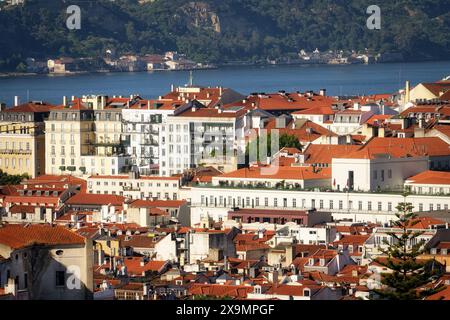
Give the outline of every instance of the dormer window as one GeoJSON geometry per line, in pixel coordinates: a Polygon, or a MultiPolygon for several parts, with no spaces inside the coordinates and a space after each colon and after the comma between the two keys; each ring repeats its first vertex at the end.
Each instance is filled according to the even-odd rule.
{"type": "Polygon", "coordinates": [[[306,297],[310,297],[311,296],[311,292],[309,288],[305,288],[303,291],[303,295],[306,297]]]}
{"type": "Polygon", "coordinates": [[[261,294],[261,286],[257,285],[254,287],[254,293],[257,294],[261,294]]]}

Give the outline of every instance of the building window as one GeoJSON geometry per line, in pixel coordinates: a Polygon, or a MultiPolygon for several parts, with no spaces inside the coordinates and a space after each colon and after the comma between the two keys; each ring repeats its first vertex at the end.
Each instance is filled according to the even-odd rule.
{"type": "Polygon", "coordinates": [[[363,207],[363,202],[362,201],[358,201],[358,210],[361,211],[362,211],[363,207]]]}
{"type": "Polygon", "coordinates": [[[56,271],[56,285],[57,287],[61,287],[65,286],[65,271],[56,271]]]}
{"type": "Polygon", "coordinates": [[[329,203],[329,209],[334,209],[334,207],[333,200],[330,200],[329,203]]]}
{"type": "Polygon", "coordinates": [[[370,200],[368,203],[368,211],[372,211],[372,203],[370,200]]]}
{"type": "Polygon", "coordinates": [[[341,200],[339,200],[339,210],[342,210],[343,208],[343,201],[341,200]]]}
{"type": "Polygon", "coordinates": [[[378,211],[382,211],[382,202],[378,202],[378,211]]]}
{"type": "Polygon", "coordinates": [[[296,208],[296,200],[294,197],[292,200],[292,204],[293,208],[296,208]]]}
{"type": "Polygon", "coordinates": [[[323,209],[323,200],[320,200],[319,203],[319,208],[322,209],[323,209]]]}
{"type": "Polygon", "coordinates": [[[278,203],[277,202],[277,198],[274,198],[273,203],[274,207],[277,207],[278,203]]]}
{"type": "Polygon", "coordinates": [[[392,212],[392,203],[390,202],[388,202],[388,212],[392,212]]]}

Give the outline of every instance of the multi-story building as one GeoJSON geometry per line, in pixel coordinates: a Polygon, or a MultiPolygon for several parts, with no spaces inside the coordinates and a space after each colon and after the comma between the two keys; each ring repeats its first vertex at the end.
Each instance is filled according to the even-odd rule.
{"type": "Polygon", "coordinates": [[[27,174],[31,177],[35,177],[44,173],[45,169],[46,152],[44,128],[45,128],[44,122],[48,116],[53,106],[43,102],[37,101],[27,103],[1,110],[0,115],[0,170],[9,174],[27,174]]]}
{"type": "Polygon", "coordinates": [[[239,161],[239,156],[244,154],[245,148],[245,130],[246,126],[245,115],[247,111],[241,107],[232,108],[224,110],[220,107],[208,108],[196,101],[191,101],[182,108],[178,108],[172,116],[167,117],[167,122],[161,126],[160,142],[161,150],[160,175],[164,176],[182,173],[186,169],[193,168],[199,165],[212,166],[222,171],[228,172],[236,169],[239,161]]]}
{"type": "Polygon", "coordinates": [[[94,194],[107,194],[118,195],[134,199],[171,199],[175,200],[180,199],[181,178],[179,177],[142,176],[135,174],[131,174],[127,176],[118,175],[114,176],[110,176],[94,175],[87,178],[87,192],[94,194]]]}
{"type": "Polygon", "coordinates": [[[172,114],[179,107],[186,103],[180,100],[165,99],[152,100],[136,100],[127,108],[122,108],[124,134],[129,138],[130,143],[126,152],[131,155],[131,160],[132,164],[137,166],[141,174],[157,174],[159,170],[159,136],[161,124],[166,121],[167,116],[172,114]]]}
{"type": "Polygon", "coordinates": [[[237,187],[217,186],[207,187],[201,186],[197,187],[193,186],[181,195],[183,199],[187,199],[191,204],[191,225],[194,225],[207,215],[216,221],[227,220],[228,214],[234,203],[236,207],[242,208],[294,210],[299,209],[316,209],[320,211],[331,212],[334,219],[348,219],[357,222],[371,222],[385,224],[395,218],[396,208],[398,204],[406,201],[412,203],[415,212],[422,212],[448,210],[450,205],[450,198],[445,196],[423,195],[408,195],[405,199],[401,192],[391,192],[387,193],[379,192],[321,192],[301,191],[261,187],[237,187]]]}
{"type": "Polygon", "coordinates": [[[122,134],[122,111],[112,106],[107,106],[107,96],[86,96],[68,103],[65,98],[65,103],[51,110],[49,118],[46,122],[46,172],[52,174],[59,174],[70,173],[74,175],[94,174],[115,175],[129,169],[129,157],[126,152],[126,146],[128,142],[122,134]]]}

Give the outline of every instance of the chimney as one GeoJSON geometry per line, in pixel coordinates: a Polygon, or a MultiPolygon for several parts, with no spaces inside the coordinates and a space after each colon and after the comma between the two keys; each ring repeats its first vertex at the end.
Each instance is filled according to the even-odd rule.
{"type": "Polygon", "coordinates": [[[278,129],[285,128],[286,126],[286,118],[284,117],[277,117],[276,120],[276,128],[278,129]]]}
{"type": "Polygon", "coordinates": [[[410,100],[410,81],[406,81],[405,90],[405,101],[403,102],[408,103],[410,100]]]}
{"type": "Polygon", "coordinates": [[[174,86],[175,85],[171,84],[171,92],[175,91],[174,90],[174,86]]]}
{"type": "Polygon", "coordinates": [[[219,97],[221,97],[223,92],[222,86],[220,86],[219,89],[219,97]]]}
{"type": "Polygon", "coordinates": [[[278,271],[275,270],[269,273],[269,281],[273,283],[274,288],[277,288],[278,286],[278,271]]]}
{"type": "Polygon", "coordinates": [[[326,89],[320,89],[320,95],[322,96],[326,96],[326,89]]]}
{"type": "Polygon", "coordinates": [[[18,106],[20,103],[20,101],[19,96],[14,96],[14,106],[18,106]]]}
{"type": "Polygon", "coordinates": [[[75,96],[71,96],[71,101],[74,101],[75,100],[75,96]]]}
{"type": "Polygon", "coordinates": [[[5,293],[7,294],[11,294],[16,297],[18,289],[18,284],[15,283],[15,279],[11,278],[8,278],[7,283],[5,287],[5,293]]]}
{"type": "Polygon", "coordinates": [[[68,105],[67,100],[67,96],[63,96],[63,106],[67,106],[68,105]]]}
{"type": "Polygon", "coordinates": [[[402,121],[402,128],[403,130],[408,128],[409,126],[409,119],[407,118],[403,118],[402,121]]]}

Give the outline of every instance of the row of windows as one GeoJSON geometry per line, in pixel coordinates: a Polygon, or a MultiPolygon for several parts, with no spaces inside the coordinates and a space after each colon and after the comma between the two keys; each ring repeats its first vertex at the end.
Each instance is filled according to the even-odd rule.
{"type": "MultiPolygon", "coordinates": [[[[381,181],[384,181],[385,179],[385,170],[380,170],[380,177],[381,181]]],[[[377,180],[378,178],[378,172],[377,170],[373,170],[373,176],[374,180],[377,180]]],[[[388,179],[392,179],[392,171],[390,168],[388,171],[388,179]]]]}
{"type": "MultiPolygon", "coordinates": [[[[93,175],[98,174],[104,175],[108,174],[115,175],[116,173],[116,169],[112,168],[110,172],[109,171],[107,172],[104,167],[101,168],[99,173],[98,168],[93,167],[89,169],[84,169],[78,168],[79,171],[81,171],[86,174],[86,173],[89,174],[93,175]]],[[[63,171],[69,171],[74,168],[75,171],[77,171],[77,169],[74,164],[73,166],[74,161],[75,160],[71,159],[71,164],[69,165],[73,167],[73,168],[65,167],[65,165],[61,165],[60,167],[53,167],[53,165],[50,169],[52,174],[60,174],[62,170],[63,171]]]]}
{"type": "MultiPolygon", "coordinates": [[[[124,186],[129,185],[125,182],[118,182],[119,187],[120,186],[124,186]]],[[[138,186],[142,187],[146,186],[144,182],[140,182],[139,181],[138,186]]],[[[108,181],[104,181],[103,184],[103,186],[109,186],[109,182],[108,181]]],[[[153,187],[153,182],[148,182],[147,185],[149,187],[153,187]]],[[[97,186],[101,186],[102,185],[101,181],[97,181],[96,184],[97,186]]],[[[111,181],[111,186],[116,186],[116,181],[111,181]]],[[[155,183],[156,188],[157,187],[161,187],[162,184],[158,182],[159,183],[155,183]]],[[[179,187],[177,183],[173,183],[172,186],[175,188],[179,187]]],[[[164,183],[165,188],[166,187],[168,187],[171,185],[169,183],[164,183]]],[[[91,183],[90,184],[91,186],[91,183]]]]}
{"type": "Polygon", "coordinates": [[[6,159],[0,158],[0,167],[16,169],[16,168],[20,169],[22,168],[29,169],[31,164],[30,159],[26,158],[4,158],[6,159]]]}
{"type": "MultiPolygon", "coordinates": [[[[157,199],[161,199],[161,193],[159,192],[155,193],[149,192],[147,193],[141,192],[139,197],[135,198],[138,199],[142,199],[140,200],[153,198],[155,196],[157,199]]],[[[117,192],[112,190],[110,194],[124,196],[124,192],[122,191],[117,192]]],[[[168,192],[164,193],[164,199],[167,200],[171,200],[170,195],[168,192]]],[[[108,190],[103,192],[98,190],[94,193],[97,194],[109,194],[108,190]]],[[[177,200],[177,193],[173,193],[172,196],[172,200],[177,200]]],[[[133,198],[133,195],[130,195],[131,198],[133,198]]]]}
{"type": "MultiPolygon", "coordinates": [[[[91,159],[90,163],[91,167],[95,167],[96,165],[96,159],[92,158],[91,159]]],[[[106,159],[101,158],[100,161],[101,166],[104,167],[106,164],[106,159]]],[[[86,160],[85,158],[81,158],[81,166],[84,167],[86,166],[86,160]]],[[[65,158],[61,158],[61,165],[64,165],[69,164],[66,160],[65,158]]],[[[111,161],[111,166],[115,166],[116,163],[116,159],[112,158],[111,161]]],[[[51,158],[51,163],[52,165],[56,165],[56,158],[51,158]]],[[[71,158],[70,161],[70,165],[75,165],[75,158],[71,158]]],[[[75,156],[74,150],[72,146],[70,155],[75,156]]],[[[63,147],[62,148],[61,155],[65,155],[65,153],[63,147]]],[[[52,147],[52,155],[55,155],[54,149],[52,147]]]]}
{"type": "MultiPolygon", "coordinates": [[[[209,206],[238,207],[261,207],[308,208],[335,210],[354,210],[362,211],[364,210],[378,212],[384,211],[391,212],[395,212],[397,204],[393,204],[392,202],[372,201],[362,202],[364,201],[358,201],[356,205],[350,199],[345,207],[344,205],[344,201],[340,200],[336,202],[333,200],[326,201],[321,199],[320,200],[312,199],[308,201],[305,199],[295,199],[281,198],[283,199],[274,198],[269,201],[269,197],[259,198],[243,197],[239,196],[235,198],[231,196],[226,197],[222,196],[216,197],[212,195],[208,197],[201,195],[201,205],[209,206]]],[[[418,211],[423,213],[424,209],[429,211],[440,210],[448,210],[448,204],[430,204],[425,209],[423,203],[419,203],[418,211]]]]}
{"type": "Polygon", "coordinates": [[[30,143],[28,142],[17,142],[13,141],[9,142],[7,141],[3,144],[4,143],[0,142],[0,149],[13,150],[21,150],[21,151],[24,150],[29,151],[30,149],[30,143]]]}

